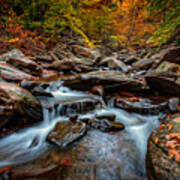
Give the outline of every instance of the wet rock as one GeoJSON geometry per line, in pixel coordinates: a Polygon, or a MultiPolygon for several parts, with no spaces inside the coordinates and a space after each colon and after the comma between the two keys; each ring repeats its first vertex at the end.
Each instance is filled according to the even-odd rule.
{"type": "Polygon", "coordinates": [[[37,56],[35,57],[37,61],[43,62],[52,63],[53,62],[53,58],[49,55],[40,55],[42,56],[37,56]]]}
{"type": "Polygon", "coordinates": [[[147,84],[149,85],[151,89],[167,94],[177,96],[179,97],[180,95],[180,77],[179,75],[167,72],[159,72],[157,73],[153,73],[146,75],[145,79],[146,79],[147,84]]]}
{"type": "Polygon", "coordinates": [[[87,72],[91,70],[92,68],[85,64],[80,63],[75,61],[70,60],[72,59],[67,60],[69,59],[66,60],[58,61],[53,62],[53,63],[46,66],[47,69],[52,69],[54,70],[67,72],[69,73],[70,71],[81,72],[87,72]]]}
{"type": "Polygon", "coordinates": [[[106,119],[103,119],[99,120],[95,118],[91,120],[90,121],[91,128],[92,127],[96,129],[98,129],[104,132],[119,131],[124,129],[125,127],[122,123],[118,122],[113,122],[106,119]]]}
{"type": "Polygon", "coordinates": [[[180,116],[179,114],[174,116],[168,121],[169,123],[162,124],[157,130],[154,130],[151,136],[148,141],[148,149],[146,159],[147,170],[148,178],[151,180],[155,180],[153,179],[159,180],[163,179],[164,180],[178,180],[180,176],[180,166],[178,156],[180,155],[178,151],[180,146],[180,142],[179,141],[178,136],[180,129],[180,116]],[[177,139],[176,140],[176,135],[177,135],[177,139]],[[175,136],[174,138],[171,137],[175,136]]]}
{"type": "Polygon", "coordinates": [[[94,59],[94,58],[93,54],[92,54],[90,49],[80,46],[76,45],[77,46],[73,46],[72,49],[73,54],[79,58],[87,58],[94,59]]]}
{"type": "Polygon", "coordinates": [[[10,180],[11,178],[11,173],[8,167],[7,170],[6,170],[0,174],[0,179],[3,180],[10,180]]]}
{"type": "Polygon", "coordinates": [[[42,120],[42,111],[41,106],[39,101],[27,91],[19,87],[14,84],[10,83],[0,82],[0,100],[1,104],[7,105],[11,105],[13,110],[14,110],[21,115],[25,115],[27,120],[27,123],[34,122],[36,122],[42,120]]]}
{"type": "Polygon", "coordinates": [[[10,66],[5,63],[2,64],[1,62],[0,67],[0,75],[3,79],[8,80],[15,81],[19,80],[18,81],[26,79],[31,79],[33,78],[32,75],[29,74],[24,72],[12,67],[13,66],[10,66]]]}
{"type": "Polygon", "coordinates": [[[121,108],[130,112],[134,112],[142,114],[158,114],[163,111],[165,112],[166,111],[169,109],[168,104],[168,102],[153,102],[148,99],[140,99],[133,101],[122,99],[117,99],[115,105],[115,107],[121,108]]]}
{"type": "Polygon", "coordinates": [[[22,169],[18,169],[18,167],[16,170],[12,170],[11,174],[10,175],[10,179],[15,180],[23,179],[21,180],[23,180],[35,178],[36,180],[36,178],[44,180],[46,179],[49,180],[47,179],[52,179],[52,177],[53,173],[54,173],[59,170],[60,166],[59,164],[46,165],[44,161],[43,167],[42,165],[41,165],[34,167],[36,168],[32,167],[30,169],[22,171],[22,169]]]}
{"type": "Polygon", "coordinates": [[[97,64],[100,65],[105,65],[109,67],[110,68],[117,68],[121,70],[123,71],[121,72],[127,72],[129,68],[126,66],[126,64],[121,61],[117,59],[117,54],[115,54],[111,57],[108,57],[104,59],[103,59],[97,64]]]}
{"type": "Polygon", "coordinates": [[[5,106],[1,105],[0,108],[0,128],[3,126],[7,123],[8,123],[9,120],[13,117],[14,113],[13,107],[11,105],[7,106],[9,105],[3,105],[5,106]]]}
{"type": "Polygon", "coordinates": [[[69,118],[70,121],[74,123],[77,122],[78,118],[78,115],[71,115],[69,118]]]}
{"type": "Polygon", "coordinates": [[[98,112],[95,117],[100,120],[103,119],[108,119],[110,121],[114,121],[116,117],[116,115],[111,112],[103,110],[103,112],[102,110],[99,114],[98,112]]]}
{"type": "Polygon", "coordinates": [[[17,49],[14,49],[0,56],[0,60],[5,61],[11,58],[12,56],[17,57],[24,57],[24,54],[22,53],[23,52],[17,49]]]}
{"type": "Polygon", "coordinates": [[[42,71],[41,67],[36,63],[28,58],[24,56],[24,54],[20,51],[16,49],[13,50],[1,56],[3,57],[0,57],[4,60],[9,64],[32,75],[38,76],[41,75],[42,71]]]}
{"type": "Polygon", "coordinates": [[[121,90],[134,91],[140,91],[144,89],[145,89],[145,87],[143,83],[130,77],[123,74],[119,72],[113,71],[105,71],[103,72],[93,72],[85,74],[82,74],[71,78],[64,81],[63,85],[67,86],[73,89],[82,90],[89,90],[91,86],[92,87],[96,85],[100,85],[104,87],[104,89],[105,93],[109,93],[116,92],[121,90]]]}
{"type": "Polygon", "coordinates": [[[24,80],[22,81],[21,82],[21,87],[26,89],[30,91],[34,89],[36,87],[40,85],[40,83],[35,81],[28,80],[24,80]]]}
{"type": "Polygon", "coordinates": [[[86,132],[86,124],[82,123],[83,122],[78,122],[74,123],[70,121],[68,122],[59,122],[55,127],[52,132],[50,132],[47,138],[48,141],[57,145],[62,148],[70,144],[84,136],[86,132]]]}
{"type": "Polygon", "coordinates": [[[35,96],[43,96],[48,97],[52,97],[54,96],[50,93],[45,91],[46,90],[42,87],[41,86],[37,87],[33,88],[34,89],[30,92],[35,96]]]}
{"type": "Polygon", "coordinates": [[[147,68],[151,67],[152,63],[153,65],[153,61],[154,60],[150,59],[146,58],[148,59],[142,59],[132,64],[132,68],[137,70],[144,69],[149,69],[147,68]]]}
{"type": "Polygon", "coordinates": [[[102,180],[127,179],[146,180],[146,177],[142,169],[142,163],[140,159],[140,154],[129,135],[125,131],[121,131],[112,133],[104,133],[100,131],[96,130],[87,131],[87,135],[82,138],[71,146],[68,146],[62,149],[58,148],[52,152],[44,155],[38,159],[34,161],[24,165],[24,164],[18,167],[17,166],[12,169],[12,180],[14,176],[15,177],[21,179],[36,178],[44,180],[55,179],[67,180],[68,179],[72,180],[73,179],[93,180],[97,179],[102,180]]]}
{"type": "Polygon", "coordinates": [[[100,86],[93,86],[91,90],[92,93],[103,97],[104,95],[104,90],[103,86],[99,85],[100,86]]]}
{"type": "Polygon", "coordinates": [[[180,62],[180,46],[176,47],[172,47],[165,49],[161,50],[158,54],[153,55],[151,58],[154,62],[154,65],[153,66],[155,67],[160,63],[163,61],[167,61],[171,62],[178,63],[180,62]]]}
{"type": "Polygon", "coordinates": [[[139,61],[141,60],[136,56],[133,55],[129,57],[124,60],[125,63],[130,65],[139,61]]]}
{"type": "Polygon", "coordinates": [[[157,72],[171,72],[175,73],[176,72],[180,69],[180,65],[173,63],[171,63],[167,61],[163,61],[155,70],[152,71],[157,72]]]}
{"type": "Polygon", "coordinates": [[[179,111],[179,102],[180,104],[179,98],[170,98],[169,101],[169,110],[170,108],[171,112],[175,112],[179,111]]]}

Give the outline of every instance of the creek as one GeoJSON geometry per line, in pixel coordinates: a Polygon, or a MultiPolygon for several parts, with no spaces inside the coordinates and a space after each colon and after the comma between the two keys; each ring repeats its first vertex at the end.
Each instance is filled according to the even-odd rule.
{"type": "MultiPolygon", "coordinates": [[[[126,179],[146,179],[145,158],[147,147],[147,140],[153,130],[159,126],[159,122],[158,120],[162,114],[150,115],[146,114],[144,115],[132,112],[128,112],[114,106],[111,100],[105,102],[102,97],[84,92],[76,91],[62,86],[62,81],[50,82],[50,86],[45,89],[46,92],[50,92],[54,97],[39,97],[40,100],[43,107],[43,121],[29,128],[24,129],[6,137],[0,140],[0,167],[15,167],[18,172],[25,171],[30,167],[33,173],[37,167],[42,167],[43,162],[48,161],[47,166],[54,164],[58,165],[60,161],[62,167],[63,163],[62,163],[64,156],[71,162],[62,169],[55,172],[50,178],[55,177],[58,179],[98,179],[107,180],[126,179]],[[59,122],[64,122],[69,121],[69,115],[78,115],[78,119],[91,118],[95,115],[100,115],[102,114],[115,114],[115,122],[120,122],[124,124],[125,128],[124,130],[113,132],[103,132],[97,129],[90,128],[84,136],[76,141],[67,146],[59,148],[55,145],[53,145],[47,141],[47,136],[59,122]],[[52,152],[56,154],[58,160],[54,162],[50,160],[51,158],[52,152]]],[[[45,179],[50,177],[47,176],[45,179]]]]}

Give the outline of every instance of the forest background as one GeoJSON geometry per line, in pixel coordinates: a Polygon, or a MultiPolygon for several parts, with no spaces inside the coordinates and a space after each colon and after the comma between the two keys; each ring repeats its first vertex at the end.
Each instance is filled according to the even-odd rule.
{"type": "Polygon", "coordinates": [[[25,0],[27,1],[21,0],[1,0],[0,15],[0,52],[5,51],[14,47],[27,51],[34,48],[38,50],[53,46],[55,44],[62,38],[64,32],[69,32],[78,34],[82,41],[83,41],[89,46],[94,47],[99,45],[104,42],[108,42],[113,46],[123,46],[134,47],[138,46],[143,47],[148,47],[161,46],[172,41],[176,44],[180,44],[180,0],[25,0]]]}

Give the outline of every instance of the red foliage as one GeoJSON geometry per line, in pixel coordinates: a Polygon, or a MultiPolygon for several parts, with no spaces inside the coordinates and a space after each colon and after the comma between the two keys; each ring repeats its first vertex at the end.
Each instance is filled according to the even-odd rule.
{"type": "Polygon", "coordinates": [[[17,48],[23,51],[26,55],[30,55],[41,54],[45,51],[45,46],[43,37],[39,35],[37,31],[34,31],[26,30],[21,23],[16,23],[12,18],[8,18],[8,22],[9,23],[5,24],[0,23],[0,32],[2,36],[0,38],[0,47],[1,51],[6,51],[13,48],[17,48]]]}

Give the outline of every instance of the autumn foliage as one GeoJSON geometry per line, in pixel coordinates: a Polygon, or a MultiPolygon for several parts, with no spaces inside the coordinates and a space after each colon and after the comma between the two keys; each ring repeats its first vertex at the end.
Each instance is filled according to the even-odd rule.
{"type": "Polygon", "coordinates": [[[34,44],[41,42],[38,46],[43,47],[42,41],[42,37],[38,36],[35,37],[38,33],[42,35],[46,43],[50,41],[55,42],[61,38],[61,32],[68,29],[72,30],[81,36],[83,41],[85,41],[89,46],[93,46],[107,38],[110,41],[114,41],[122,46],[133,46],[139,45],[143,46],[156,45],[161,45],[168,42],[174,35],[179,33],[180,21],[180,4],[179,0],[102,0],[40,0],[36,1],[32,0],[25,1],[19,0],[12,1],[2,0],[1,4],[0,13],[1,26],[5,26],[8,37],[4,42],[12,44],[16,42],[18,47],[23,44],[19,37],[22,36],[22,39],[25,39],[34,44]]]}

